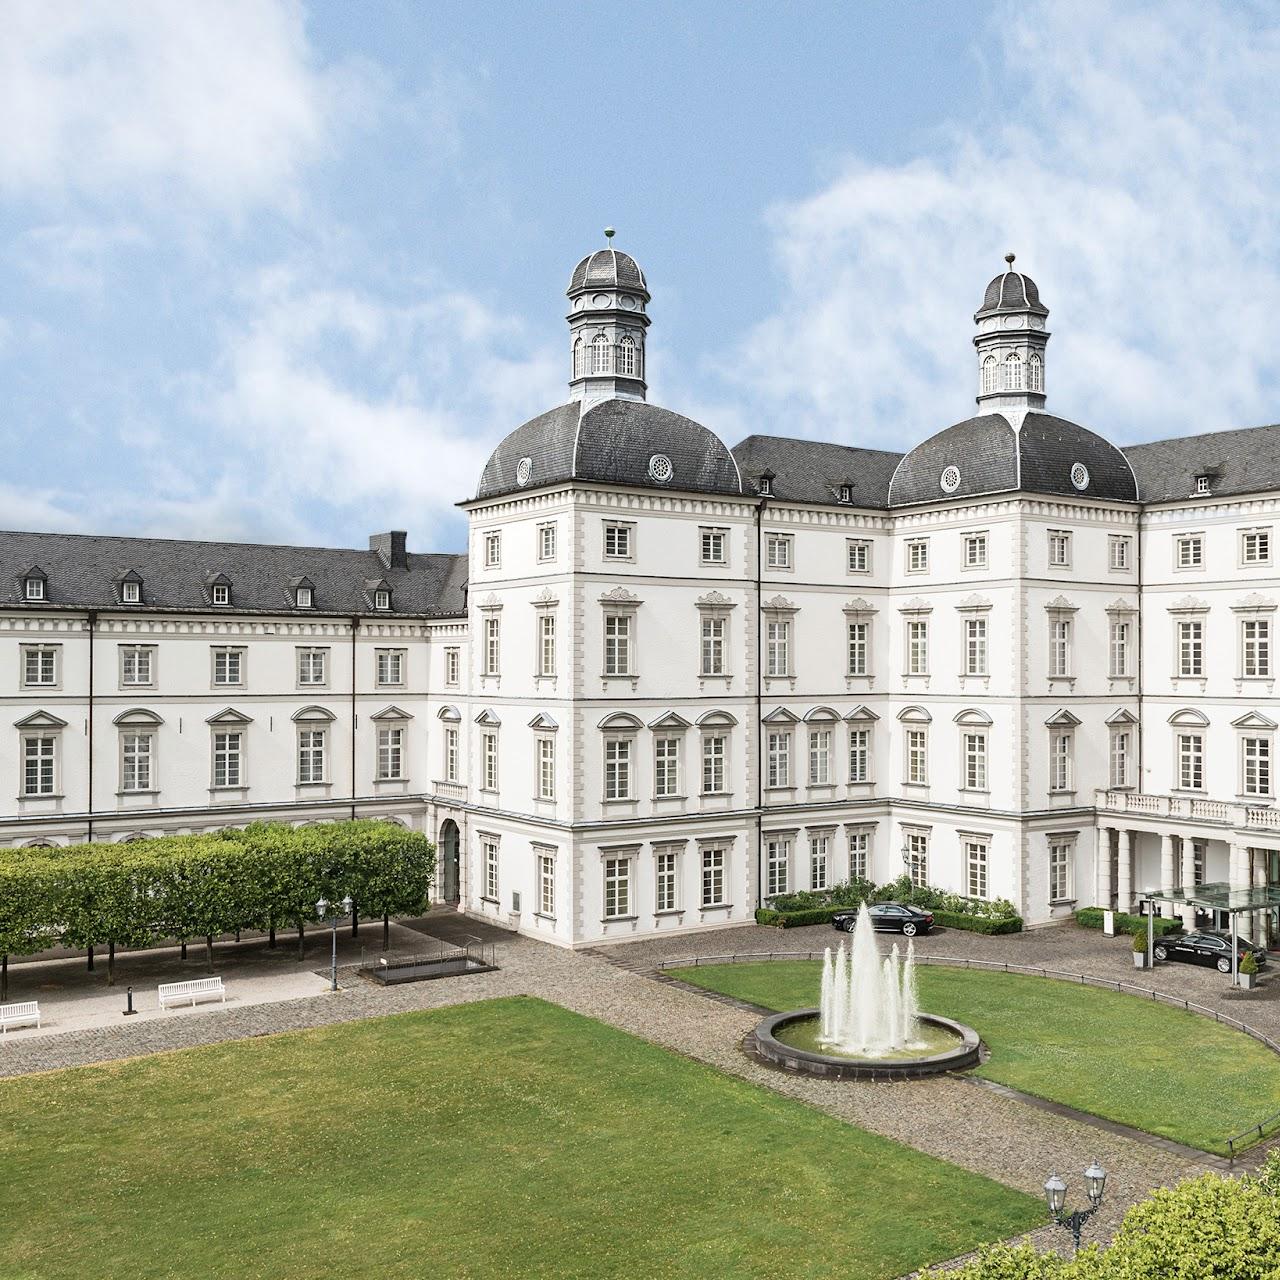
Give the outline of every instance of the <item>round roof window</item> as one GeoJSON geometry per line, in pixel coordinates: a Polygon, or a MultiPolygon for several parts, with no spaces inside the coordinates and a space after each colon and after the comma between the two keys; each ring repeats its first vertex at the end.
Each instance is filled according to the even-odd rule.
{"type": "Polygon", "coordinates": [[[948,465],[941,473],[939,484],[943,492],[949,494],[954,493],[959,487],[961,483],[961,473],[958,467],[954,465],[948,465]]]}
{"type": "Polygon", "coordinates": [[[1077,491],[1082,491],[1088,488],[1090,480],[1090,475],[1086,466],[1082,463],[1076,461],[1071,468],[1070,479],[1073,486],[1077,491]]]}
{"type": "Polygon", "coordinates": [[[518,484],[522,486],[526,485],[530,480],[532,469],[532,462],[531,458],[526,456],[521,458],[517,464],[516,473],[516,479],[518,484]]]}
{"type": "Polygon", "coordinates": [[[651,456],[648,467],[648,473],[653,480],[660,483],[664,483],[672,479],[674,473],[674,469],[670,459],[667,455],[659,453],[651,456]]]}

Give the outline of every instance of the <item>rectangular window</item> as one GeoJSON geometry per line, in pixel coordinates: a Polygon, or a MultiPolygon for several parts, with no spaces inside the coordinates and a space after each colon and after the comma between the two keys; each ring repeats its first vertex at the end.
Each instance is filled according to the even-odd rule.
{"type": "Polygon", "coordinates": [[[677,853],[673,851],[660,851],[655,854],[655,909],[659,912],[670,912],[678,909],[677,885],[677,853]]]}
{"type": "Polygon", "coordinates": [[[377,649],[376,654],[376,682],[378,686],[401,686],[404,682],[404,670],[406,651],[399,649],[377,649]]]}
{"type": "Polygon", "coordinates": [[[538,663],[537,674],[542,677],[555,678],[557,669],[556,654],[556,615],[546,609],[538,612],[538,663]]]}
{"type": "Polygon", "coordinates": [[[792,536],[772,534],[766,538],[766,563],[769,568],[786,570],[792,568],[792,536]]]}
{"type": "Polygon", "coordinates": [[[556,555],[557,537],[557,525],[553,522],[537,525],[537,558],[540,563],[554,560],[556,555]]]}
{"type": "Polygon", "coordinates": [[[1131,538],[1127,536],[1111,535],[1108,540],[1109,556],[1109,568],[1116,571],[1128,571],[1131,566],[1131,538]]]}
{"type": "Polygon", "coordinates": [[[654,744],[655,758],[655,796],[663,798],[679,796],[680,739],[675,737],[657,737],[654,744]]]}
{"type": "Polygon", "coordinates": [[[1195,569],[1203,566],[1203,536],[1199,534],[1188,534],[1177,537],[1175,544],[1176,548],[1175,563],[1178,569],[1195,569]]]}
{"type": "Polygon", "coordinates": [[[850,759],[849,782],[854,783],[866,783],[870,781],[870,748],[871,730],[864,727],[857,727],[849,729],[849,755],[850,759]]]}
{"type": "Polygon", "coordinates": [[[870,831],[865,831],[849,832],[849,874],[851,880],[870,880],[870,831]]]}
{"type": "Polygon", "coordinates": [[[928,885],[928,834],[923,832],[907,832],[905,837],[907,860],[907,873],[913,885],[923,887],[928,885]]]}
{"type": "Polygon", "coordinates": [[[971,617],[964,620],[964,674],[970,676],[987,676],[988,670],[987,621],[985,617],[971,617]]]}
{"type": "Polygon", "coordinates": [[[1241,552],[1240,557],[1242,565],[1251,566],[1269,564],[1271,559],[1270,544],[1270,528],[1243,530],[1241,534],[1241,552]]]}
{"type": "Polygon", "coordinates": [[[482,736],[481,743],[482,765],[482,787],[489,791],[497,791],[499,781],[499,768],[498,737],[495,732],[485,732],[482,736]]]}
{"type": "Polygon", "coordinates": [[[30,577],[25,580],[25,599],[32,601],[43,601],[46,597],[45,582],[43,578],[30,577]]]}
{"type": "Polygon", "coordinates": [[[727,740],[725,736],[718,734],[705,734],[702,740],[702,792],[707,795],[724,793],[726,789],[726,760],[727,740]]]}
{"type": "Polygon", "coordinates": [[[498,901],[499,889],[499,846],[497,841],[492,839],[483,839],[482,845],[484,876],[484,896],[494,902],[498,901]]]}
{"type": "Polygon", "coordinates": [[[1109,785],[1113,788],[1125,788],[1131,786],[1132,735],[1130,730],[1126,729],[1113,728],[1111,733],[1110,754],[1109,785]]]}
{"type": "Polygon", "coordinates": [[[927,740],[926,731],[922,729],[907,729],[906,734],[907,772],[907,783],[926,786],[928,780],[927,769],[927,740]]]}
{"type": "Polygon", "coordinates": [[[632,558],[633,537],[632,539],[633,526],[630,524],[605,521],[603,532],[604,539],[603,550],[604,559],[627,560],[632,558]]]}
{"type": "Polygon", "coordinates": [[[313,607],[313,588],[309,586],[297,586],[295,593],[295,604],[298,609],[308,609],[313,607]]]}
{"type": "Polygon", "coordinates": [[[790,675],[790,622],[786,620],[774,620],[766,623],[766,676],[783,677],[790,675]]]}
{"type": "Polygon", "coordinates": [[[213,684],[217,686],[241,686],[244,682],[244,650],[239,648],[215,647],[213,651],[213,684]]]}
{"type": "Polygon", "coordinates": [[[1072,885],[1074,841],[1054,841],[1050,843],[1049,872],[1049,880],[1050,902],[1069,901],[1072,896],[1072,885]]]}
{"type": "Polygon", "coordinates": [[[445,726],[445,781],[457,783],[459,776],[459,730],[453,726],[445,726]]]}
{"type": "Polygon", "coordinates": [[[298,648],[297,653],[297,681],[300,686],[323,686],[327,681],[326,666],[327,649],[322,648],[298,648]]]}
{"type": "Polygon", "coordinates": [[[821,833],[810,836],[810,890],[819,891],[827,889],[830,883],[830,852],[831,838],[829,834],[821,833]]]}
{"type": "Polygon", "coordinates": [[[121,790],[125,792],[146,792],[152,790],[152,752],[154,737],[153,733],[125,732],[121,738],[121,790]]]}
{"type": "Polygon", "coordinates": [[[964,842],[966,870],[967,893],[969,897],[984,899],[988,896],[988,846],[986,841],[969,839],[964,842]]]}
{"type": "Polygon", "coordinates": [[[848,660],[847,673],[851,676],[865,676],[869,674],[870,625],[864,621],[850,621],[847,625],[847,656],[848,660]]]}
{"type": "Polygon", "coordinates": [[[298,784],[322,783],[326,780],[326,731],[322,729],[301,729],[298,738],[298,784]]]}
{"type": "Polygon", "coordinates": [[[1120,618],[1112,618],[1110,624],[1110,639],[1109,648],[1110,674],[1111,678],[1126,678],[1131,675],[1130,664],[1130,648],[1131,624],[1129,620],[1120,618]]]}
{"type": "Polygon", "coordinates": [[[554,918],[556,905],[555,882],[555,863],[554,856],[550,854],[538,854],[537,859],[538,894],[539,914],[545,917],[554,918]]]}
{"type": "Polygon", "coordinates": [[[604,674],[609,675],[632,675],[631,659],[632,651],[632,614],[605,614],[604,623],[604,674]]]}
{"type": "Polygon", "coordinates": [[[766,840],[766,897],[772,897],[789,892],[790,839],[783,837],[771,837],[766,840]]]}
{"type": "Polygon", "coordinates": [[[906,542],[906,572],[911,573],[923,573],[927,571],[929,566],[929,548],[927,539],[913,539],[906,542]]]}
{"type": "Polygon", "coordinates": [[[460,649],[451,647],[445,649],[445,668],[444,681],[447,686],[457,686],[460,681],[460,649]]]}
{"type": "Polygon", "coordinates": [[[928,622],[923,620],[907,621],[906,628],[907,650],[907,675],[928,675],[928,622]]]}
{"type": "Polygon", "coordinates": [[[625,918],[631,915],[631,860],[627,858],[606,858],[604,862],[604,918],[609,919],[625,918]]]}
{"type": "Polygon", "coordinates": [[[213,786],[218,787],[238,787],[243,785],[243,734],[239,731],[216,731],[213,735],[213,786]]]}
{"type": "Polygon", "coordinates": [[[1071,535],[1070,531],[1054,530],[1048,530],[1048,562],[1051,567],[1069,567],[1071,562],[1071,535]]]}
{"type": "Polygon", "coordinates": [[[1055,731],[1050,735],[1049,787],[1052,792],[1069,792],[1073,790],[1073,735],[1068,731],[1055,731]]]}
{"type": "Polygon", "coordinates": [[[222,584],[213,584],[211,597],[213,605],[228,605],[230,602],[230,586],[224,583],[222,584]]]}
{"type": "Polygon", "coordinates": [[[122,686],[150,686],[153,682],[154,660],[153,662],[154,648],[150,646],[120,646],[120,662],[121,682],[122,686]]]}
{"type": "Polygon", "coordinates": [[[1197,732],[1178,732],[1177,737],[1177,757],[1178,761],[1177,786],[1181,789],[1198,791],[1203,789],[1204,735],[1197,732]]]}
{"type": "Polygon", "coordinates": [[[988,562],[987,545],[987,536],[985,532],[965,534],[963,541],[963,564],[966,569],[986,568],[988,562]]]}
{"type": "Polygon", "coordinates": [[[1243,676],[1248,677],[1270,677],[1270,620],[1245,620],[1242,624],[1242,640],[1243,676]]]}
{"type": "Polygon", "coordinates": [[[28,687],[53,686],[58,683],[58,647],[28,646],[23,649],[23,684],[28,687]]]}
{"type": "Polygon", "coordinates": [[[1050,622],[1049,677],[1069,677],[1071,673],[1071,639],[1072,627],[1071,620],[1067,618],[1051,618],[1050,622]]]}
{"type": "Polygon", "coordinates": [[[485,617],[484,630],[484,639],[485,643],[482,673],[487,676],[498,676],[500,672],[500,618],[494,614],[485,617]]]}
{"type": "Polygon", "coordinates": [[[988,787],[987,746],[987,735],[980,731],[967,731],[963,733],[964,778],[963,787],[968,790],[986,791],[988,787]]]}
{"type": "Polygon", "coordinates": [[[1178,652],[1178,674],[1182,677],[1203,677],[1203,652],[1204,624],[1198,620],[1180,620],[1177,624],[1178,652]]]}
{"type": "Polygon", "coordinates": [[[501,562],[501,533],[497,531],[491,531],[484,534],[484,563],[486,568],[498,567],[501,562]]]}
{"type": "Polygon", "coordinates": [[[377,757],[376,766],[376,776],[378,780],[398,780],[403,778],[403,753],[404,731],[401,726],[378,726],[376,744],[377,757]]]}
{"type": "Polygon", "coordinates": [[[604,742],[604,800],[628,800],[632,798],[632,740],[628,738],[606,738],[604,742]]]}
{"type": "Polygon", "coordinates": [[[1269,797],[1271,793],[1271,739],[1263,737],[1246,737],[1242,738],[1243,776],[1242,794],[1249,796],[1269,797]]]}
{"type": "Polygon", "coordinates": [[[810,729],[809,736],[809,786],[828,786],[831,781],[831,729],[810,729]]]}
{"type": "Polygon", "coordinates": [[[726,672],[726,662],[725,619],[720,617],[703,617],[701,625],[701,675],[706,676],[723,676],[726,672]]]}
{"type": "Polygon", "coordinates": [[[847,553],[847,569],[848,573],[865,574],[871,572],[871,541],[863,539],[848,539],[846,543],[847,553]]]}
{"type": "Polygon", "coordinates": [[[50,796],[55,794],[57,737],[50,735],[30,735],[23,738],[23,795],[28,796],[50,796]]]}
{"type": "Polygon", "coordinates": [[[552,802],[555,798],[555,777],[556,773],[555,748],[555,739],[550,737],[539,737],[537,741],[537,795],[540,800],[552,802]]]}
{"type": "Polygon", "coordinates": [[[716,528],[702,528],[700,532],[700,559],[702,564],[708,566],[724,566],[727,562],[727,546],[728,530],[716,528]]]}
{"type": "Polygon", "coordinates": [[[702,907],[722,905],[725,901],[725,872],[726,856],[724,848],[702,850],[702,907]]]}
{"type": "Polygon", "coordinates": [[[767,786],[773,788],[785,788],[791,786],[791,762],[790,758],[791,732],[787,730],[770,730],[767,735],[766,746],[766,760],[767,786]]]}

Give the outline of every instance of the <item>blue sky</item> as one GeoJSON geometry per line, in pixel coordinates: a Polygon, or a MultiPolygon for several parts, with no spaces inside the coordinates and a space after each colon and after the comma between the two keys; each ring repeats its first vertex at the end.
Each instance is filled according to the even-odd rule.
{"type": "Polygon", "coordinates": [[[487,452],[508,429],[567,395],[563,286],[608,222],[650,276],[650,397],[708,423],[731,442],[759,430],[903,448],[969,413],[973,392],[971,312],[1010,247],[1050,305],[1049,407],[1123,443],[1280,419],[1280,94],[1280,19],[1272,6],[1193,4],[646,5],[608,15],[599,5],[438,6],[401,0],[8,2],[0,61],[0,351],[3,526],[359,545],[375,529],[405,527],[416,550],[461,546],[456,501],[469,495],[487,452]]]}

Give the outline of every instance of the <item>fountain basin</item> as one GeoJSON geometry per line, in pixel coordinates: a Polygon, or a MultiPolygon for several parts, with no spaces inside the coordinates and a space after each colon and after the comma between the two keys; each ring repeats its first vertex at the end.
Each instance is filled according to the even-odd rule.
{"type": "Polygon", "coordinates": [[[812,1008],[773,1014],[763,1020],[749,1036],[744,1047],[753,1057],[784,1070],[834,1079],[907,1080],[974,1067],[979,1062],[980,1039],[976,1031],[960,1023],[922,1012],[917,1017],[929,1047],[920,1051],[906,1050],[879,1057],[858,1057],[822,1047],[800,1047],[806,1040],[815,1040],[820,1021],[820,1009],[812,1008]],[[809,1035],[805,1024],[811,1024],[813,1035],[809,1035]],[[787,1040],[800,1040],[800,1045],[787,1040]]]}

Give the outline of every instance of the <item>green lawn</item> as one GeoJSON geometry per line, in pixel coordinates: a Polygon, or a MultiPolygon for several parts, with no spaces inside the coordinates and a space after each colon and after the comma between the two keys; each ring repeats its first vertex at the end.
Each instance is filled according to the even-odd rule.
{"type": "Polygon", "coordinates": [[[548,1003],[518,997],[0,1082],[0,1274],[7,1280],[82,1280],[90,1276],[279,1278],[360,1277],[788,1277],[829,1276],[892,1277],[1043,1222],[1037,1200],[548,1003]]]}
{"type": "MultiPolygon", "coordinates": [[[[1280,1059],[1251,1038],[1196,1015],[1123,994],[1036,977],[921,965],[918,970],[922,1008],[973,1026],[991,1049],[990,1061],[975,1073],[1024,1091],[1208,1151],[1226,1153],[1225,1139],[1280,1111],[1280,1059]]],[[[777,1010],[817,1005],[820,969],[818,962],[783,962],[710,966],[669,971],[685,980],[777,1010]]]]}

